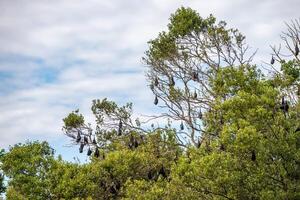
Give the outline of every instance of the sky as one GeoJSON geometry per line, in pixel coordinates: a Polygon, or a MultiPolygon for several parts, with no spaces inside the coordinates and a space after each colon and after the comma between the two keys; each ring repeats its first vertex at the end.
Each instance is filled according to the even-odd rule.
{"type": "MultiPolygon", "coordinates": [[[[127,102],[133,102],[135,115],[150,114],[157,110],[153,104],[153,96],[147,86],[145,75],[146,68],[141,59],[148,47],[147,41],[153,39],[162,31],[166,29],[170,15],[178,8],[182,6],[194,8],[203,18],[212,13],[219,20],[225,20],[229,27],[237,28],[246,36],[246,40],[253,51],[258,50],[253,62],[258,65],[270,59],[271,50],[270,45],[280,44],[280,33],[285,30],[285,22],[299,18],[300,0],[191,0],[187,1],[179,0],[83,0],[0,0],[0,148],[7,148],[11,145],[28,140],[48,140],[53,148],[67,160],[72,160],[73,156],[78,156],[76,148],[70,147],[70,141],[63,133],[61,129],[63,125],[62,119],[70,112],[78,108],[85,116],[88,122],[95,121],[90,110],[92,99],[101,99],[105,97],[115,101],[121,105],[127,102]]],[[[82,155],[80,159],[87,159],[82,155]]]]}

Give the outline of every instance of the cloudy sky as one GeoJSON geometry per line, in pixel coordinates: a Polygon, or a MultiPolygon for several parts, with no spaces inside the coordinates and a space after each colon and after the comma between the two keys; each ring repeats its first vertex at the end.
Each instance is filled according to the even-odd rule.
{"type": "Polygon", "coordinates": [[[181,6],[188,6],[198,11],[202,17],[206,17],[211,13],[216,16],[218,20],[226,20],[229,26],[237,28],[246,35],[247,41],[254,50],[259,49],[254,63],[261,64],[263,60],[268,59],[271,52],[269,46],[279,42],[279,33],[285,29],[284,23],[299,17],[300,2],[296,0],[191,0],[187,1],[173,0],[72,0],[0,0],[0,147],[5,148],[18,142],[22,142],[26,140],[47,139],[55,149],[69,159],[72,154],[72,148],[64,147],[70,143],[61,130],[63,117],[69,112],[78,108],[87,116],[87,120],[92,121],[90,109],[92,99],[107,97],[121,104],[125,102],[134,102],[135,114],[154,112],[153,98],[144,78],[145,68],[140,59],[147,48],[147,41],[154,38],[160,31],[165,30],[170,14],[181,6]]]}

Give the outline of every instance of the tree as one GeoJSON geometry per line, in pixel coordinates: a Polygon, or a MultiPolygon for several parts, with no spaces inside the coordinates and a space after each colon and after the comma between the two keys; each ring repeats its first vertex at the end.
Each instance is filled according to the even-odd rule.
{"type": "MultiPolygon", "coordinates": [[[[212,16],[203,20],[194,10],[181,8],[171,17],[167,32],[163,32],[154,40],[150,41],[150,46],[145,59],[149,69],[148,77],[150,82],[150,87],[157,98],[163,101],[164,105],[170,112],[162,115],[185,122],[189,129],[188,135],[192,144],[199,147],[195,138],[200,137],[200,149],[187,148],[186,153],[187,159],[182,159],[171,173],[172,180],[167,188],[171,190],[164,193],[164,199],[298,199],[300,194],[299,181],[300,164],[299,151],[300,128],[299,121],[299,93],[295,87],[299,87],[299,61],[298,54],[299,36],[300,30],[298,20],[288,26],[288,32],[284,34],[283,39],[294,58],[290,60],[283,59],[279,49],[273,48],[275,54],[280,62],[281,71],[275,71],[274,77],[265,77],[255,66],[250,63],[251,59],[243,60],[246,54],[247,47],[243,48],[244,37],[231,29],[225,29],[225,23],[215,24],[215,20],[212,16]],[[199,109],[206,112],[198,117],[199,109]],[[232,52],[241,52],[237,54],[232,52]]],[[[270,64],[274,64],[274,56],[270,64]]]]}
{"type": "MultiPolygon", "coordinates": [[[[300,31],[299,21],[295,21],[288,25],[288,31],[282,37],[291,53],[289,57],[284,57],[280,50],[273,48],[276,59],[280,65],[280,69],[273,71],[274,75],[270,77],[264,76],[256,67],[249,62],[228,63],[226,58],[227,54],[222,53],[222,39],[216,41],[214,45],[206,45],[211,36],[200,36],[197,21],[202,21],[192,9],[181,8],[172,17],[169,26],[169,32],[160,34],[157,39],[151,41],[145,60],[149,66],[149,74],[150,86],[157,98],[163,101],[165,107],[171,112],[163,114],[176,120],[184,120],[188,127],[190,139],[195,146],[199,147],[194,138],[196,130],[200,132],[202,146],[198,149],[189,146],[185,155],[171,171],[171,182],[150,184],[146,182],[138,182],[132,186],[132,190],[142,196],[140,199],[152,199],[146,195],[150,193],[152,198],[159,199],[298,199],[300,195],[300,156],[299,94],[299,35],[300,31]],[[196,120],[198,114],[192,113],[199,108],[207,112],[196,120]],[[189,92],[196,87],[194,82],[189,86],[190,79],[199,83],[196,93],[189,92]],[[217,64],[209,62],[215,58],[221,61],[217,64]],[[216,53],[216,56],[211,55],[206,59],[207,52],[216,53]],[[194,77],[195,70],[201,78],[194,77]],[[193,101],[198,99],[200,95],[200,102],[193,101]],[[189,47],[181,47],[181,43],[189,47]],[[181,52],[181,48],[189,50],[181,52]],[[194,128],[200,126],[203,130],[194,128]],[[216,48],[215,52],[210,48],[216,48]]],[[[135,193],[129,193],[131,199],[139,199],[135,193]]],[[[272,66],[275,61],[273,56],[271,63],[272,66]]],[[[243,59],[243,53],[239,54],[243,59]]],[[[204,34],[208,30],[204,29],[204,34]]]]}
{"type": "Polygon", "coordinates": [[[149,49],[144,57],[144,61],[148,67],[148,71],[147,76],[150,83],[150,87],[154,94],[156,102],[161,100],[163,104],[161,107],[165,108],[169,111],[160,115],[166,117],[184,122],[188,129],[180,130],[179,134],[183,134],[188,137],[184,144],[191,142],[195,147],[203,140],[204,132],[202,116],[213,108],[215,101],[224,101],[230,97],[232,91],[222,91],[224,83],[222,76],[222,67],[248,66],[254,54],[246,55],[249,48],[245,43],[245,37],[235,29],[227,28],[224,20],[217,23],[215,18],[211,15],[207,18],[203,18],[195,11],[189,8],[181,7],[171,16],[167,31],[159,34],[157,38],[149,42],[149,49]],[[218,82],[214,81],[218,78],[218,82]]]}
{"type": "Polygon", "coordinates": [[[46,177],[48,172],[50,168],[50,164],[53,158],[53,150],[49,147],[47,143],[40,144],[35,142],[27,145],[18,144],[11,148],[9,153],[7,153],[1,158],[2,164],[2,169],[7,177],[10,179],[9,184],[8,193],[14,190],[28,198],[35,197],[35,199],[46,199],[50,197],[46,181],[46,177]],[[39,198],[36,198],[36,194],[39,194],[39,198]],[[29,184],[23,184],[25,183],[31,183],[29,184]]]}
{"type": "Polygon", "coordinates": [[[57,159],[54,158],[54,150],[49,146],[47,142],[29,142],[24,144],[18,144],[12,147],[1,159],[2,165],[2,169],[6,177],[8,177],[8,186],[6,194],[7,199],[64,199],[88,198],[92,194],[94,185],[90,184],[90,179],[88,179],[89,175],[87,166],[74,163],[69,163],[61,160],[61,158],[57,159]]]}

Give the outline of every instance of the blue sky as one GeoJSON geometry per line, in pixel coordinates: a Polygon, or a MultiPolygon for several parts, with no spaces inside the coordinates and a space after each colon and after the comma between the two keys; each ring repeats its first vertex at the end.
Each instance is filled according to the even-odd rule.
{"type": "Polygon", "coordinates": [[[212,0],[208,1],[200,0],[181,1],[177,0],[146,0],[142,1],[132,0],[112,0],[108,1],[100,0],[59,0],[33,0],[29,1],[21,0],[1,0],[0,5],[0,136],[0,147],[6,148],[10,145],[27,140],[48,140],[55,149],[65,158],[70,160],[79,153],[72,148],[66,147],[70,142],[63,134],[61,130],[63,117],[73,110],[78,108],[85,114],[87,121],[94,122],[89,108],[93,99],[107,97],[121,104],[128,102],[134,102],[135,115],[154,113],[153,98],[145,80],[144,75],[146,68],[140,60],[147,48],[147,41],[154,38],[160,31],[165,30],[170,14],[181,6],[189,6],[199,12],[201,16],[206,17],[211,13],[216,16],[218,20],[225,20],[229,26],[237,28],[245,35],[250,46],[259,50],[253,62],[261,66],[263,60],[269,60],[271,51],[268,45],[279,44],[279,35],[284,29],[284,22],[299,17],[300,2],[296,0],[254,0],[250,1],[242,0],[212,0]]]}

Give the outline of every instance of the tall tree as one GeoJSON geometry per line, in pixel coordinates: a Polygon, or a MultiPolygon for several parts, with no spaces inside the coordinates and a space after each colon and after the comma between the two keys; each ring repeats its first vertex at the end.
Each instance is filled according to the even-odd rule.
{"type": "Polygon", "coordinates": [[[49,146],[47,142],[29,142],[24,144],[18,144],[12,147],[5,155],[1,157],[2,167],[3,172],[8,179],[8,186],[6,194],[7,199],[50,199],[63,199],[86,198],[93,193],[93,184],[90,184],[89,173],[88,168],[84,165],[70,163],[54,158],[54,150],[49,146]]]}
{"type": "Polygon", "coordinates": [[[217,23],[215,17],[211,15],[207,18],[202,18],[194,9],[181,7],[173,15],[172,13],[168,26],[168,30],[159,34],[157,38],[149,42],[149,49],[146,53],[144,60],[148,67],[148,71],[147,76],[150,83],[150,87],[155,96],[156,105],[159,99],[161,107],[166,108],[167,112],[160,114],[172,119],[182,121],[188,128],[179,132],[189,137],[185,143],[190,142],[194,145],[198,145],[198,141],[203,139],[203,135],[204,131],[202,118],[205,113],[213,109],[213,105],[215,101],[225,101],[230,95],[230,93],[224,93],[219,87],[215,88],[216,84],[220,85],[224,85],[221,71],[223,67],[246,66],[250,63],[253,54],[247,54],[248,47],[245,43],[245,38],[238,30],[226,27],[224,20],[217,23]],[[215,83],[216,78],[219,82],[215,83]]]}
{"type": "Polygon", "coordinates": [[[215,20],[211,21],[212,28],[204,28],[204,37],[199,31],[198,23],[201,19],[196,12],[190,9],[181,8],[171,17],[168,32],[161,33],[156,40],[151,41],[145,60],[149,68],[149,74],[150,86],[157,98],[163,101],[163,107],[169,108],[169,113],[162,114],[187,123],[190,140],[200,149],[188,148],[186,152],[186,159],[182,159],[174,169],[171,175],[172,181],[162,187],[169,188],[164,192],[156,188],[158,184],[151,187],[139,186],[144,190],[141,195],[146,194],[145,190],[150,192],[157,191],[157,196],[166,199],[298,199],[300,195],[299,178],[300,170],[300,150],[299,97],[300,93],[299,86],[299,22],[295,21],[288,25],[288,31],[281,36],[287,47],[288,56],[284,56],[280,49],[273,48],[274,52],[271,65],[279,61],[279,65],[275,66],[274,76],[266,77],[247,58],[244,63],[245,51],[236,51],[241,53],[236,55],[234,48],[247,50],[233,41],[239,41],[243,43],[244,37],[239,34],[230,36],[232,29],[226,30],[223,25],[214,26],[215,20]],[[205,144],[200,147],[194,137],[201,137],[200,143],[205,144]],[[205,111],[204,115],[196,116],[200,109],[205,111]],[[227,56],[235,62],[228,62],[227,56]],[[197,91],[192,96],[193,89],[197,91]],[[227,47],[228,51],[222,52],[227,47]],[[217,35],[218,39],[214,40],[217,35]]]}
{"type": "Polygon", "coordinates": [[[10,179],[9,184],[8,193],[14,190],[21,194],[25,197],[29,199],[33,198],[36,199],[46,199],[50,198],[50,194],[47,185],[46,178],[51,166],[51,162],[53,159],[53,151],[46,142],[41,144],[34,142],[27,145],[18,144],[11,148],[9,152],[4,155],[1,159],[2,163],[2,169],[7,177],[10,179]],[[25,183],[31,183],[29,184],[23,184],[25,183]]]}

